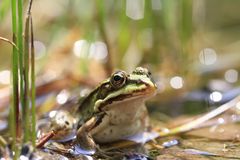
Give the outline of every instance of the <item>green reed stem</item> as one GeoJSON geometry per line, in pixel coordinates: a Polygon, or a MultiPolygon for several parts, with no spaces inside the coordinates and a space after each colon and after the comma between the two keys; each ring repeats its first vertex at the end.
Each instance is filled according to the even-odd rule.
{"type": "Polygon", "coordinates": [[[34,43],[33,26],[32,17],[30,17],[31,36],[31,103],[32,119],[32,133],[31,131],[32,144],[34,147],[35,149],[36,145],[36,116],[35,99],[36,94],[35,87],[35,60],[34,43]]]}
{"type": "Polygon", "coordinates": [[[30,27],[29,29],[30,18],[29,13],[26,18],[25,24],[24,39],[24,46],[23,59],[23,63],[24,85],[25,83],[23,92],[24,98],[24,102],[23,111],[24,119],[23,117],[24,127],[24,142],[27,142],[29,139],[30,130],[29,123],[30,125],[29,116],[29,33],[30,27]]]}
{"type": "Polygon", "coordinates": [[[13,40],[11,41],[5,38],[0,37],[0,40],[7,42],[13,46],[12,55],[12,75],[13,91],[12,106],[10,109],[10,130],[13,140],[13,144],[12,148],[14,153],[14,159],[18,159],[17,158],[20,152],[18,145],[18,140],[20,140],[21,134],[22,129],[20,128],[20,124],[19,93],[19,83],[20,85],[20,96],[22,108],[22,118],[24,125],[22,125],[24,128],[24,142],[28,142],[31,129],[32,131],[31,137],[34,148],[35,147],[36,133],[35,128],[36,124],[35,109],[35,88],[34,55],[33,32],[32,19],[30,10],[32,5],[32,0],[30,0],[25,25],[25,36],[23,36],[23,14],[22,16],[23,0],[11,0],[12,10],[12,24],[13,40]],[[30,94],[29,83],[29,43],[31,40],[31,90],[32,112],[32,124],[30,128],[30,118],[29,114],[30,110],[29,103],[30,94]],[[19,80],[18,75],[20,78],[19,80]]]}
{"type": "MultiPolygon", "coordinates": [[[[24,99],[24,76],[23,69],[24,71],[23,64],[23,1],[21,0],[17,0],[18,8],[18,35],[17,39],[18,41],[19,55],[18,60],[19,58],[19,69],[20,75],[19,73],[20,81],[20,99],[22,110],[23,111],[22,116],[23,122],[25,122],[25,117],[26,109],[24,99]]],[[[26,134],[25,129],[27,127],[24,127],[24,135],[26,134]]]]}
{"type": "MultiPolygon", "coordinates": [[[[19,114],[19,101],[18,96],[19,98],[18,89],[18,55],[16,47],[13,47],[12,52],[12,77],[13,85],[12,89],[13,95],[12,102],[12,106],[10,110],[10,116],[11,132],[13,140],[13,150],[15,153],[14,159],[17,159],[17,155],[18,151],[16,144],[17,142],[17,138],[21,137],[20,136],[19,114]]],[[[17,32],[17,21],[16,14],[17,16],[16,9],[16,4],[17,4],[16,0],[12,0],[11,2],[12,8],[12,29],[13,35],[12,40],[14,44],[16,44],[17,38],[16,36],[17,32]]]]}
{"type": "MultiPolygon", "coordinates": [[[[31,13],[31,9],[33,0],[30,0],[28,8],[27,13],[25,28],[25,54],[24,58],[25,70],[26,75],[25,76],[26,82],[25,89],[26,97],[29,98],[31,97],[31,127],[27,126],[29,127],[29,131],[31,131],[31,136],[32,144],[34,147],[35,149],[36,143],[35,145],[36,137],[36,121],[35,98],[35,63],[34,44],[33,25],[31,13]],[[31,85],[31,90],[29,90],[29,79],[28,81],[30,71],[30,75],[31,85]],[[29,71],[29,61],[30,59],[30,68],[31,70],[29,71]],[[31,45],[30,48],[31,50],[29,50],[29,45],[30,44],[31,45]],[[30,55],[29,52],[29,51],[30,51],[30,55]]],[[[26,105],[29,109],[29,101],[28,99],[24,99],[26,100],[26,105]]],[[[29,122],[30,119],[29,114],[30,110],[26,110],[28,111],[28,117],[26,118],[29,122]]]]}

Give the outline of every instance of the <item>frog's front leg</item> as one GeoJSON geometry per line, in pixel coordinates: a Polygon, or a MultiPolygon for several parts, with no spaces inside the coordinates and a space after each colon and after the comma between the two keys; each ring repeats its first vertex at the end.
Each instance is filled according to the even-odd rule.
{"type": "Polygon", "coordinates": [[[81,148],[85,150],[94,150],[96,149],[96,145],[93,139],[91,134],[90,133],[91,129],[92,129],[96,122],[96,118],[94,117],[92,118],[80,127],[77,132],[77,142],[80,147],[81,148]]]}
{"type": "Polygon", "coordinates": [[[85,123],[78,129],[77,134],[77,142],[81,149],[88,150],[96,150],[97,148],[97,146],[93,139],[92,134],[91,136],[91,131],[100,124],[105,114],[101,114],[93,117],[85,123]]]}

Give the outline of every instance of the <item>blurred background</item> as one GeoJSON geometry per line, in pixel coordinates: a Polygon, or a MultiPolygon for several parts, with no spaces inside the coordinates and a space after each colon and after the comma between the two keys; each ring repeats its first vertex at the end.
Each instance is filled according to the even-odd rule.
{"type": "MultiPolygon", "coordinates": [[[[38,98],[37,104],[47,104],[55,102],[59,105],[64,104],[72,95],[81,96],[89,92],[88,88],[92,88],[111,74],[114,70],[121,69],[130,72],[137,66],[147,67],[151,71],[159,89],[157,96],[149,102],[150,111],[154,114],[156,110],[172,116],[205,112],[233,98],[240,93],[239,83],[240,55],[240,18],[239,13],[240,1],[236,0],[161,0],[110,0],[106,1],[82,0],[34,0],[32,11],[35,39],[37,92],[38,98]],[[39,97],[44,97],[41,101],[39,97]]],[[[9,98],[9,93],[11,58],[12,47],[8,43],[0,42],[0,109],[7,105],[9,98]]],[[[11,39],[12,35],[11,26],[11,0],[0,0],[0,36],[11,39]]],[[[25,10],[28,4],[25,0],[25,10]]]]}

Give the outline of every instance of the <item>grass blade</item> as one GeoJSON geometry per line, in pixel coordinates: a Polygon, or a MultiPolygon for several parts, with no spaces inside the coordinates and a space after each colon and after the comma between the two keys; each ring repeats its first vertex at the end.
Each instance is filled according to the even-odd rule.
{"type": "Polygon", "coordinates": [[[17,0],[18,9],[17,7],[18,13],[18,23],[17,28],[18,26],[17,39],[17,43],[19,50],[19,58],[18,56],[19,63],[19,67],[20,87],[20,100],[23,113],[22,114],[22,118],[24,121],[25,117],[25,105],[23,92],[24,90],[24,81],[23,64],[23,32],[23,1],[21,0],[17,0]]]}
{"type": "Polygon", "coordinates": [[[36,94],[35,87],[35,57],[34,42],[33,25],[33,23],[31,13],[31,8],[33,0],[30,0],[29,5],[28,11],[28,15],[30,20],[30,39],[31,47],[30,54],[30,62],[31,62],[30,66],[31,70],[30,69],[31,85],[31,94],[30,92],[31,96],[31,124],[32,122],[31,131],[31,136],[32,144],[34,147],[35,149],[36,145],[36,116],[35,99],[36,94]]]}
{"type": "MultiPolygon", "coordinates": [[[[12,81],[13,85],[12,88],[13,95],[12,100],[12,106],[10,110],[10,115],[11,133],[13,140],[13,148],[12,148],[15,153],[14,159],[17,159],[17,155],[18,151],[17,146],[17,138],[21,137],[20,136],[20,130],[19,119],[20,121],[19,112],[19,103],[18,84],[18,56],[17,49],[14,47],[13,46],[12,53],[12,81]]],[[[16,0],[12,0],[11,2],[12,14],[12,29],[13,35],[12,40],[14,44],[16,44],[17,38],[16,36],[17,32],[17,21],[16,14],[17,16],[16,9],[17,11],[16,4],[17,4],[16,0]]]]}
{"type": "Polygon", "coordinates": [[[32,16],[30,20],[31,24],[30,22],[31,28],[31,105],[32,103],[31,107],[32,115],[31,113],[32,117],[32,143],[35,148],[36,145],[35,140],[36,142],[36,117],[35,100],[36,93],[35,88],[35,60],[34,43],[33,27],[32,16]]]}
{"type": "Polygon", "coordinates": [[[29,29],[30,18],[29,13],[26,18],[25,25],[24,38],[24,42],[23,67],[23,72],[24,88],[23,92],[24,98],[23,97],[24,102],[23,111],[24,119],[23,117],[24,127],[24,142],[27,142],[29,139],[30,130],[29,123],[30,125],[29,116],[29,33],[30,27],[29,29]]]}

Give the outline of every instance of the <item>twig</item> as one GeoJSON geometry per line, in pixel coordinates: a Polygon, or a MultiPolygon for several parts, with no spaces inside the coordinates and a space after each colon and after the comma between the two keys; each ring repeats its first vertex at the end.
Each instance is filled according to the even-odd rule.
{"type": "Polygon", "coordinates": [[[55,134],[55,132],[54,131],[50,131],[52,132],[48,133],[42,137],[36,145],[37,148],[42,148],[45,143],[52,138],[55,134]]]}
{"type": "Polygon", "coordinates": [[[2,37],[0,37],[0,40],[4,41],[8,43],[17,49],[17,52],[19,50],[16,44],[12,41],[6,38],[2,37]]]}

